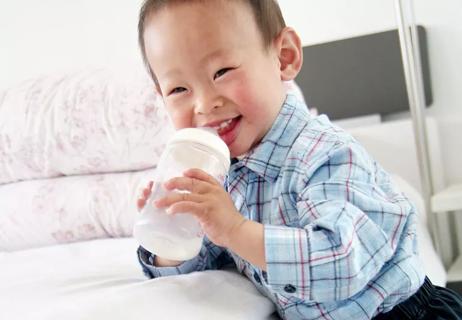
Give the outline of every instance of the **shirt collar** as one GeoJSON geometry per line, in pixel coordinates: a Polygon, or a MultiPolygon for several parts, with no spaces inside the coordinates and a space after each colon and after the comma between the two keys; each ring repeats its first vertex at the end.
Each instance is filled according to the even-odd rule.
{"type": "Polygon", "coordinates": [[[245,167],[272,183],[277,177],[295,140],[306,126],[310,115],[306,106],[303,102],[299,101],[295,96],[288,94],[282,107],[272,126],[259,144],[251,150],[241,159],[233,164],[231,169],[236,170],[241,167],[245,167]]]}

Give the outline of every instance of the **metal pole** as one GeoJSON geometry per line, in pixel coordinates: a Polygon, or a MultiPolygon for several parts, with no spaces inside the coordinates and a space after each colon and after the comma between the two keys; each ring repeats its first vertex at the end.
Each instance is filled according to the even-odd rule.
{"type": "Polygon", "coordinates": [[[433,194],[433,185],[429,153],[424,107],[425,109],[425,97],[424,93],[420,53],[417,29],[413,13],[412,0],[407,0],[410,4],[409,8],[410,14],[410,18],[407,24],[403,8],[402,0],[395,0],[395,6],[404,71],[409,102],[415,138],[418,164],[421,180],[422,191],[424,199],[426,212],[428,216],[427,223],[432,234],[433,242],[437,251],[441,256],[441,250],[438,231],[437,219],[431,208],[431,198],[433,194]]]}

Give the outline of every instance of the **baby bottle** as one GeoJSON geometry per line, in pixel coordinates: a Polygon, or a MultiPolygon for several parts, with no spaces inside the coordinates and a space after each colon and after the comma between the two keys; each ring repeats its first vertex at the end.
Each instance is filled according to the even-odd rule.
{"type": "MultiPolygon", "coordinates": [[[[159,161],[151,194],[141,212],[136,219],[134,227],[134,236],[142,247],[160,257],[172,260],[182,261],[190,259],[198,254],[202,246],[203,232],[197,219],[189,214],[182,214],[168,215],[164,208],[156,209],[152,202],[164,196],[167,191],[161,186],[164,182],[174,177],[181,177],[186,170],[192,168],[198,168],[208,173],[222,183],[230,165],[230,156],[229,149],[212,128],[185,128],[177,131],[168,143],[159,161]]],[[[184,190],[174,190],[173,192],[189,192],[184,190]]]]}

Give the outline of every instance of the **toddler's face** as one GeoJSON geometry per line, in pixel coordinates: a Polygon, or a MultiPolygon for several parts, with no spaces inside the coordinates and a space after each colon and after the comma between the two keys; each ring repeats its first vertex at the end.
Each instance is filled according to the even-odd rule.
{"type": "Polygon", "coordinates": [[[215,0],[201,2],[179,3],[168,6],[150,17],[144,34],[147,58],[157,78],[166,107],[176,128],[208,126],[218,128],[218,132],[229,148],[233,157],[244,154],[259,142],[270,128],[279,111],[285,97],[280,72],[280,66],[276,50],[265,48],[250,7],[244,1],[232,1],[215,0]]]}

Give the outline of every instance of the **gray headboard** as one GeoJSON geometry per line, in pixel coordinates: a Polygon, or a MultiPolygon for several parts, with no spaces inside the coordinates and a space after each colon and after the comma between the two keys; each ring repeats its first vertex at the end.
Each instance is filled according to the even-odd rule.
{"type": "MultiPolygon", "coordinates": [[[[361,116],[371,114],[379,114],[383,115],[409,110],[398,35],[398,30],[393,30],[310,46],[303,47],[304,61],[302,69],[296,80],[302,91],[309,107],[317,108],[320,113],[327,114],[332,120],[361,116]]],[[[426,103],[428,107],[432,102],[432,98],[425,29],[419,25],[418,29],[426,103]]]]}

